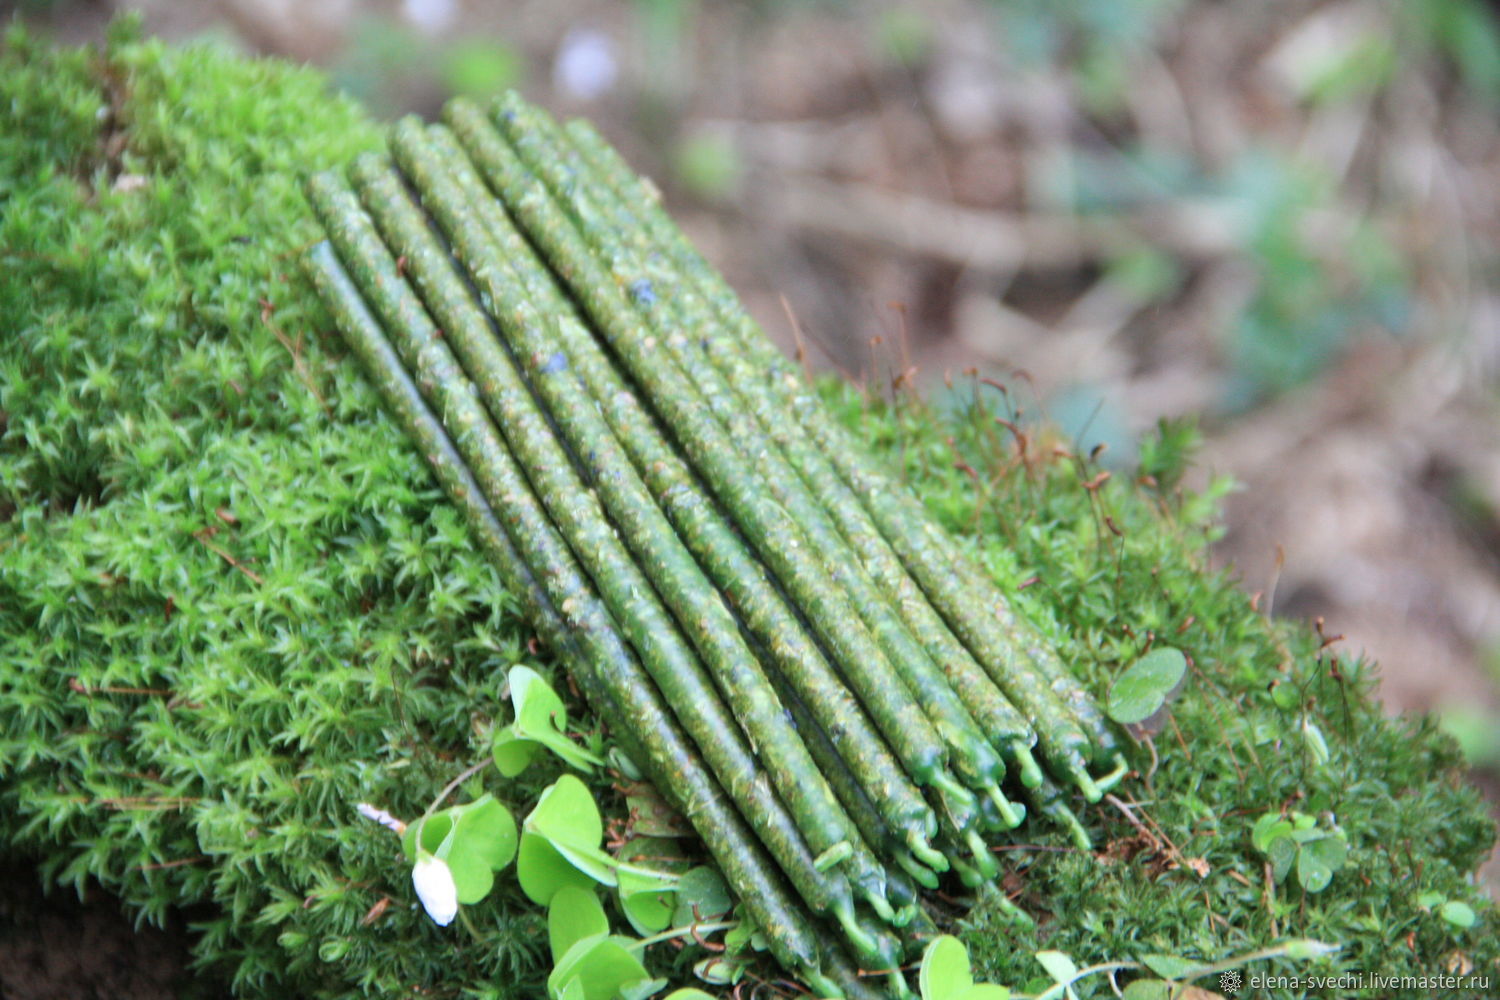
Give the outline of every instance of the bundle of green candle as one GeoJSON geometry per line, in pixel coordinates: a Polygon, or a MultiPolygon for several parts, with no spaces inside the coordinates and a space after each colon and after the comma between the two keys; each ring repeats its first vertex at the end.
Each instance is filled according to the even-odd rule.
{"type": "Polygon", "coordinates": [[[993,848],[1030,813],[1089,846],[1066,790],[1093,802],[1127,770],[1114,732],[1061,657],[927,513],[914,494],[867,455],[669,219],[655,194],[585,122],[557,123],[511,94],[487,111],[456,100],[439,126],[406,119],[393,130],[392,161],[372,154],[355,162],[346,178],[322,173],[309,181],[310,198],[330,238],[309,254],[310,271],[347,341],[544,640],[557,650],[600,718],[693,826],[781,964],[826,996],[870,991],[852,970],[885,971],[894,996],[909,993],[899,968],[934,932],[920,893],[950,878],[978,887],[1000,875],[993,848]]]}

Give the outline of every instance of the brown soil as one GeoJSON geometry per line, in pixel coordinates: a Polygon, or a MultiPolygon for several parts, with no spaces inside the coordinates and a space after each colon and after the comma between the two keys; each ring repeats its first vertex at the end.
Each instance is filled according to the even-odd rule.
{"type": "Polygon", "coordinates": [[[22,863],[0,864],[0,991],[0,1000],[166,1000],[183,995],[197,982],[188,968],[188,935],[182,926],[136,928],[122,912],[118,900],[96,890],[86,892],[82,900],[64,889],[43,894],[33,867],[22,863]]]}

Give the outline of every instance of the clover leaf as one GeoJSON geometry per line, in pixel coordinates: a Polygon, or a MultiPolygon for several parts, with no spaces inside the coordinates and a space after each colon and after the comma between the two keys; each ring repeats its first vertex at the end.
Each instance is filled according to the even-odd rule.
{"type": "Polygon", "coordinates": [[[953,935],[943,935],[933,940],[924,951],[919,974],[919,990],[922,1000],[1009,1000],[1010,994],[1006,988],[993,984],[976,984],[973,979],[971,964],[966,947],[953,935]]]}
{"type": "Polygon", "coordinates": [[[1186,660],[1181,651],[1161,646],[1135,662],[1116,679],[1110,690],[1107,711],[1111,718],[1123,724],[1137,724],[1143,722],[1160,709],[1171,692],[1183,678],[1186,670],[1186,660]]]}
{"type": "Polygon", "coordinates": [[[1277,812],[1264,814],[1255,824],[1252,831],[1252,845],[1263,854],[1269,852],[1271,844],[1277,839],[1291,835],[1293,828],[1292,823],[1277,812]]]}
{"type": "Polygon", "coordinates": [[[523,822],[517,866],[518,879],[526,896],[544,906],[561,887],[571,885],[587,888],[595,882],[616,886],[615,863],[600,847],[603,835],[603,823],[597,806],[584,784],[574,775],[564,775],[542,793],[535,807],[523,822]]]}
{"type": "Polygon", "coordinates": [[[729,986],[738,983],[748,968],[748,964],[738,960],[716,955],[699,961],[693,965],[694,974],[701,980],[714,985],[729,986]]]}
{"type": "Polygon", "coordinates": [[[751,951],[766,951],[768,943],[764,933],[749,912],[741,904],[736,906],[734,912],[736,923],[725,934],[723,941],[727,955],[746,955],[751,951]]]}
{"type": "Polygon", "coordinates": [[[574,768],[587,772],[602,763],[602,759],[579,746],[566,735],[567,719],[566,709],[558,695],[536,671],[518,664],[509,671],[508,684],[515,715],[514,721],[496,732],[492,741],[492,751],[497,769],[506,777],[516,776],[527,768],[540,748],[545,747],[574,768]]]}
{"type": "Polygon", "coordinates": [[[1303,841],[1299,846],[1297,865],[1298,881],[1308,893],[1317,893],[1326,888],[1335,873],[1343,864],[1347,856],[1347,843],[1342,834],[1328,834],[1303,841]]]}
{"type": "MultiPolygon", "coordinates": [[[[506,867],[515,855],[517,846],[517,828],[510,811],[488,793],[473,802],[433,813],[408,826],[403,838],[403,849],[410,860],[418,864],[425,857],[442,863],[454,885],[458,903],[471,904],[481,901],[493,887],[494,873],[506,867]]],[[[436,887],[438,874],[429,861],[425,866],[426,883],[436,887]]]]}
{"type": "Polygon", "coordinates": [[[616,870],[617,890],[621,907],[637,933],[648,934],[663,930],[671,924],[674,911],[674,892],[678,878],[667,873],[659,873],[630,866],[621,866],[616,870]]]}
{"type": "Polygon", "coordinates": [[[548,979],[548,994],[556,1000],[577,996],[580,985],[582,1000],[610,1000],[630,987],[638,984],[655,982],[625,940],[607,935],[595,935],[576,941],[556,963],[548,979]]]}
{"type": "Polygon", "coordinates": [[[505,868],[516,855],[518,837],[516,824],[509,810],[487,793],[475,802],[449,809],[454,825],[445,840],[447,847],[445,858],[453,871],[460,902],[466,904],[476,903],[486,896],[493,884],[494,873],[505,868]]]}
{"type": "Polygon", "coordinates": [[[607,936],[609,932],[609,921],[594,891],[577,886],[564,886],[554,893],[548,908],[548,933],[550,950],[555,964],[579,941],[593,937],[607,936]]]}
{"type": "Polygon", "coordinates": [[[1079,971],[1075,962],[1065,953],[1053,949],[1034,952],[1034,956],[1052,978],[1057,985],[1066,987],[1079,977],[1079,971]]]}
{"type": "Polygon", "coordinates": [[[1452,925],[1461,929],[1467,929],[1473,927],[1477,921],[1477,916],[1474,910],[1468,904],[1458,901],[1447,901],[1441,905],[1438,912],[1442,919],[1452,925]]]}
{"type": "Polygon", "coordinates": [[[966,948],[959,939],[951,935],[943,935],[934,939],[924,951],[919,973],[919,990],[922,1000],[943,1000],[964,990],[974,984],[969,956],[966,948]]]}
{"type": "Polygon", "coordinates": [[[1251,834],[1252,845],[1271,861],[1273,880],[1279,885],[1295,867],[1298,882],[1307,893],[1315,894],[1326,888],[1347,857],[1348,845],[1345,833],[1336,827],[1322,828],[1314,817],[1294,811],[1287,818],[1273,812],[1262,816],[1256,823],[1251,834]]]}
{"type": "Polygon", "coordinates": [[[716,870],[707,866],[697,866],[682,874],[678,880],[676,898],[676,907],[672,917],[672,925],[684,927],[700,922],[709,922],[729,912],[733,904],[724,880],[716,870]]]}

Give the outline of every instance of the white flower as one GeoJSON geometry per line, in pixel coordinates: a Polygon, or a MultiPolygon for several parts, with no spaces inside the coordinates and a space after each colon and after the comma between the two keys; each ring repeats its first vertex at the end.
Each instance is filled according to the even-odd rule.
{"type": "Polygon", "coordinates": [[[458,911],[457,891],[453,875],[445,862],[424,851],[419,853],[412,874],[413,883],[417,894],[429,916],[440,926],[446,926],[452,922],[458,911]]]}

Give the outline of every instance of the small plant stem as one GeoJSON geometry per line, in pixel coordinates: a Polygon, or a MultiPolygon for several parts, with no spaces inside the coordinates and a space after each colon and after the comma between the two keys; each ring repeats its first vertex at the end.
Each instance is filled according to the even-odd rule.
{"type": "Polygon", "coordinates": [[[437,795],[422,816],[423,821],[437,810],[448,796],[469,778],[483,770],[493,763],[489,758],[470,766],[448,783],[437,795]]]}
{"type": "MultiPolygon", "coordinates": [[[[1081,969],[1065,983],[1058,983],[1042,993],[1034,996],[1029,1000],[1056,1000],[1068,993],[1072,985],[1087,976],[1107,972],[1112,972],[1141,969],[1145,967],[1139,963],[1131,961],[1119,961],[1099,964],[1081,969]]],[[[1025,1000],[1025,998],[1018,996],[1015,1000],[1025,1000]]]]}
{"type": "Polygon", "coordinates": [[[673,873],[638,866],[612,859],[611,865],[615,870],[627,872],[658,881],[664,886],[676,885],[680,880],[680,876],[673,873]]]}
{"type": "Polygon", "coordinates": [[[670,929],[636,941],[629,946],[631,951],[641,951],[650,946],[679,938],[705,935],[737,927],[740,922],[735,920],[690,925],[670,929]]]}

